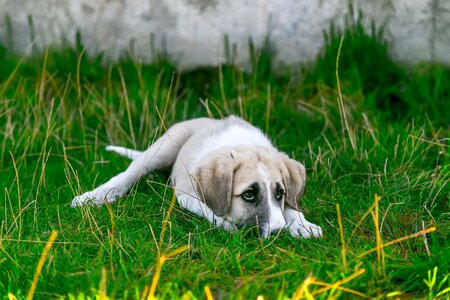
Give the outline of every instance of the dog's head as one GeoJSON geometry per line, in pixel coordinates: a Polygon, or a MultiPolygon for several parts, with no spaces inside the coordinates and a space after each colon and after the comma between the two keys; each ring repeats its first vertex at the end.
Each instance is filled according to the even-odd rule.
{"type": "Polygon", "coordinates": [[[221,149],[209,156],[196,170],[193,175],[198,195],[217,216],[224,217],[234,222],[238,227],[245,226],[258,226],[263,237],[268,237],[271,232],[281,230],[286,224],[283,214],[284,209],[286,205],[298,210],[297,201],[301,195],[305,186],[306,174],[304,166],[300,163],[291,159],[285,154],[273,149],[253,146],[240,146],[238,147],[221,149]]]}

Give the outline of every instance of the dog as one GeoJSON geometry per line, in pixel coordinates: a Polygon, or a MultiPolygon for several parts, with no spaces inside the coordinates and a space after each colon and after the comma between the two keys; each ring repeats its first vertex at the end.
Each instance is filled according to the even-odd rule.
{"type": "Polygon", "coordinates": [[[323,236],[321,227],[307,221],[300,210],[297,202],[304,190],[306,178],[305,167],[299,162],[289,158],[286,154],[277,150],[269,139],[262,131],[239,117],[231,116],[223,119],[198,118],[175,124],[171,127],[144,152],[129,149],[117,146],[107,146],[106,150],[115,152],[133,160],[127,169],[93,190],[73,198],[71,206],[75,207],[85,204],[100,205],[106,202],[110,203],[125,195],[138,180],[150,172],[172,167],[171,180],[179,205],[195,214],[205,218],[211,223],[228,231],[233,231],[245,226],[254,226],[258,228],[261,236],[266,239],[273,233],[288,227],[291,236],[307,238],[323,236]]]}

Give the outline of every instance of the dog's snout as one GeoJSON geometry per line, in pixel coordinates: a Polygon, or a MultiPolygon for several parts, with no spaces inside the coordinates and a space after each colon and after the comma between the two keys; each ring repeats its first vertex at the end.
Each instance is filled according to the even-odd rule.
{"type": "Polygon", "coordinates": [[[265,238],[269,238],[271,234],[279,231],[285,228],[287,224],[280,209],[276,210],[272,209],[267,216],[266,221],[264,224],[259,225],[261,237],[265,238]]]}
{"type": "Polygon", "coordinates": [[[276,232],[283,229],[286,225],[286,223],[283,218],[283,220],[276,220],[273,222],[269,223],[269,228],[270,232],[276,232]]]}
{"type": "Polygon", "coordinates": [[[286,226],[286,222],[282,212],[282,210],[280,206],[274,203],[269,203],[269,212],[268,225],[268,229],[270,232],[274,232],[279,231],[285,227],[286,226]]]}
{"type": "Polygon", "coordinates": [[[261,226],[260,227],[260,231],[261,237],[265,238],[269,238],[272,233],[275,233],[280,231],[285,228],[286,224],[286,222],[284,221],[276,221],[278,222],[267,223],[261,226]]]}

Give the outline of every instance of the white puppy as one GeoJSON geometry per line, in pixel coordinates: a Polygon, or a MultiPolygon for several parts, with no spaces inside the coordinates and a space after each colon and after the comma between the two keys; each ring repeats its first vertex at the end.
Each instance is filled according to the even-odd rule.
{"type": "Polygon", "coordinates": [[[304,166],[276,149],[265,135],[258,129],[238,117],[232,116],[221,120],[202,118],[182,122],[173,126],[144,152],[137,151],[115,146],[107,146],[107,150],[116,152],[133,160],[127,169],[93,190],[75,197],[72,202],[73,207],[85,204],[100,205],[105,202],[112,202],[125,195],[135,182],[150,172],[155,170],[172,167],[171,180],[179,204],[190,211],[229,231],[248,225],[259,227],[261,235],[266,238],[273,232],[288,227],[292,237],[322,237],[322,228],[307,221],[298,207],[297,202],[305,186],[306,174],[304,166]]]}

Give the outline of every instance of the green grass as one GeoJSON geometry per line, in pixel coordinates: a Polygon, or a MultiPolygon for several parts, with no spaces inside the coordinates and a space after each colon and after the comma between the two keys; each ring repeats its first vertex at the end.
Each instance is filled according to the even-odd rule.
{"type": "Polygon", "coordinates": [[[327,36],[327,47],[315,62],[303,69],[274,75],[270,67],[270,50],[255,52],[253,72],[245,73],[229,65],[179,73],[165,61],[143,66],[128,58],[115,65],[101,65],[101,57],[88,58],[80,45],[71,50],[50,50],[21,61],[0,48],[0,186],[0,296],[23,298],[29,293],[35,274],[39,275],[34,297],[83,299],[108,297],[138,299],[147,295],[157,269],[158,257],[185,246],[190,248],[173,256],[162,265],[155,296],[165,299],[204,299],[207,285],[215,299],[256,299],[260,294],[266,299],[285,299],[300,295],[322,299],[335,298],[358,298],[355,292],[377,298],[428,298],[449,296],[450,250],[450,129],[450,70],[439,66],[404,67],[391,62],[381,33],[367,34],[358,24],[346,30],[339,59],[339,76],[344,110],[339,108],[336,75],[336,60],[340,39],[338,30],[327,36]],[[279,148],[306,165],[308,174],[307,188],[302,201],[308,220],[323,226],[324,239],[294,239],[285,232],[263,241],[251,229],[231,234],[212,227],[207,221],[171,205],[173,193],[167,185],[168,173],[155,173],[135,186],[127,197],[109,206],[74,209],[69,206],[73,196],[91,189],[127,167],[129,161],[104,151],[104,146],[110,143],[144,149],[170,125],[178,121],[201,116],[221,117],[233,113],[239,115],[265,130],[279,148]],[[55,230],[58,234],[47,255],[40,273],[35,272],[48,239],[55,230]],[[429,228],[436,230],[425,235],[408,236],[429,228]],[[405,239],[383,248],[376,246],[403,238],[405,239]],[[345,111],[348,127],[342,124],[345,111]],[[382,198],[375,207],[375,195],[382,198]]]}

